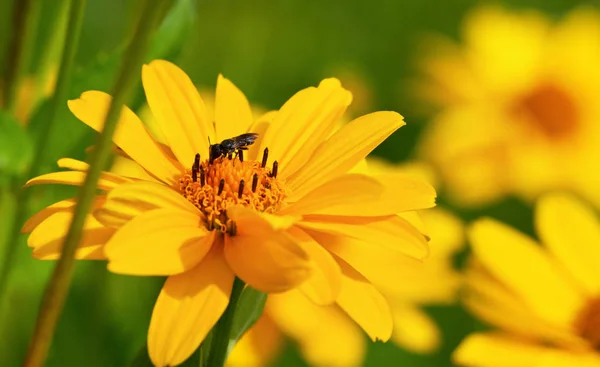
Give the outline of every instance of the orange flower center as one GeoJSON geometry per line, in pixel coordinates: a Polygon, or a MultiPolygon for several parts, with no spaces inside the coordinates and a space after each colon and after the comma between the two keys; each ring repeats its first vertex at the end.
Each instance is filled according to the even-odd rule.
{"type": "Polygon", "coordinates": [[[201,162],[198,153],[193,166],[182,175],[179,180],[179,187],[181,194],[201,211],[204,222],[208,230],[217,230],[234,236],[236,232],[236,224],[227,217],[227,208],[234,205],[243,205],[260,212],[273,213],[277,211],[285,196],[285,191],[282,182],[277,179],[278,163],[274,162],[271,168],[266,167],[268,152],[266,148],[261,162],[255,161],[243,161],[242,154],[235,158],[224,156],[216,159],[211,163],[207,160],[201,162]]]}
{"type": "Polygon", "coordinates": [[[553,84],[547,83],[545,84],[540,84],[521,100],[517,107],[518,111],[524,113],[534,129],[540,132],[548,138],[557,140],[570,136],[579,128],[579,112],[571,96],[562,88],[553,84]]]}
{"type": "Polygon", "coordinates": [[[588,340],[594,349],[600,349],[600,297],[597,297],[590,300],[584,307],[577,319],[575,326],[580,336],[588,340]]]}

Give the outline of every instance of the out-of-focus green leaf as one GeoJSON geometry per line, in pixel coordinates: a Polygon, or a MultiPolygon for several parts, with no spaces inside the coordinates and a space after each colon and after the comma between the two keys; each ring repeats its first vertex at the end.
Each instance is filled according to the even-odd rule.
{"type": "Polygon", "coordinates": [[[179,51],[183,45],[186,39],[189,34],[196,17],[196,13],[195,5],[193,0],[177,0],[168,14],[163,21],[152,41],[148,55],[147,60],[151,60],[161,58],[168,58],[179,51]]]}
{"type": "Polygon", "coordinates": [[[30,137],[25,130],[12,115],[5,111],[0,111],[0,180],[5,179],[9,176],[19,175],[24,172],[30,163],[32,157],[33,147],[30,137]]]}
{"type": "Polygon", "coordinates": [[[232,348],[243,335],[247,331],[255,324],[262,314],[267,298],[267,294],[256,290],[249,286],[246,286],[243,290],[237,305],[233,320],[233,324],[229,340],[228,353],[231,352],[232,348]]]}

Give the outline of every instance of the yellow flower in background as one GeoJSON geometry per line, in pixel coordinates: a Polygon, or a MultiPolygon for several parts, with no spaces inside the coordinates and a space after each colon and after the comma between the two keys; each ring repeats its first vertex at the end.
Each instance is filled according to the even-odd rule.
{"type": "Polygon", "coordinates": [[[600,224],[597,213],[581,202],[563,194],[553,194],[544,197],[537,203],[535,223],[542,246],[527,236],[505,225],[490,219],[481,219],[473,224],[468,233],[475,257],[465,275],[466,282],[465,303],[480,318],[499,330],[473,334],[467,337],[454,353],[453,358],[456,363],[463,366],[541,366],[569,367],[600,366],[600,271],[600,224]]]}
{"type": "MultiPolygon", "coordinates": [[[[269,296],[262,318],[242,339],[233,350],[227,364],[230,367],[266,366],[278,356],[285,337],[289,338],[297,345],[302,356],[310,366],[361,366],[367,350],[366,341],[358,325],[337,305],[321,306],[315,304],[296,289],[283,293],[269,296]]],[[[403,261],[391,260],[396,262],[395,271],[387,274],[396,281],[381,290],[391,304],[394,326],[391,340],[400,347],[418,353],[433,352],[440,345],[440,333],[434,321],[419,307],[423,305],[454,303],[460,278],[453,268],[452,259],[454,254],[463,248],[464,238],[462,223],[455,216],[439,207],[418,213],[406,213],[414,223],[430,236],[431,256],[421,262],[406,257],[403,261]]],[[[395,175],[399,178],[407,176],[431,179],[431,173],[422,165],[410,165],[396,166],[373,159],[369,159],[355,170],[376,175],[395,175]]],[[[348,242],[347,246],[352,247],[354,243],[348,242]]]]}
{"type": "MultiPolygon", "coordinates": [[[[148,348],[152,362],[159,366],[179,364],[192,354],[226,309],[235,275],[259,291],[277,293],[295,289],[316,304],[335,304],[348,313],[373,339],[389,340],[392,330],[392,316],[388,303],[379,290],[396,281],[387,275],[394,273],[398,261],[409,257],[424,258],[428,253],[427,238],[400,213],[434,206],[435,191],[428,183],[408,177],[398,182],[397,177],[371,176],[348,172],[382,141],[404,124],[401,116],[393,112],[376,112],[354,120],[339,129],[338,121],[353,98],[336,79],[326,79],[317,87],[306,88],[293,96],[279,110],[254,119],[246,97],[228,80],[220,76],[217,82],[213,122],[204,103],[188,76],[173,64],[158,60],[144,66],[141,78],[151,112],[166,141],[159,144],[132,110],[123,109],[113,141],[129,160],[129,171],[103,172],[92,214],[88,218],[77,256],[81,259],[107,259],[109,270],[121,274],[169,276],[155,304],[148,336],[148,348]],[[258,139],[243,153],[209,158],[209,140],[214,144],[245,133],[258,133],[258,139]],[[355,246],[345,246],[350,238],[355,246]]],[[[25,226],[35,258],[56,259],[72,216],[73,199],[59,202],[34,215],[25,226]]],[[[72,113],[99,132],[112,97],[103,92],[89,91],[69,103],[72,113]]],[[[70,171],[51,173],[30,180],[27,185],[51,183],[81,185],[87,169],[86,163],[63,158],[58,165],[70,171]]]]}
{"type": "Polygon", "coordinates": [[[425,131],[419,153],[438,167],[444,187],[456,202],[465,205],[482,205],[513,193],[530,201],[544,191],[558,188],[574,190],[600,205],[600,176],[597,172],[597,163],[600,158],[600,116],[600,70],[597,66],[600,59],[600,14],[595,10],[584,8],[572,12],[559,22],[554,23],[535,11],[510,12],[498,7],[483,7],[466,16],[462,30],[463,43],[438,42],[433,45],[431,55],[422,63],[427,76],[419,86],[426,100],[441,108],[425,131]]]}

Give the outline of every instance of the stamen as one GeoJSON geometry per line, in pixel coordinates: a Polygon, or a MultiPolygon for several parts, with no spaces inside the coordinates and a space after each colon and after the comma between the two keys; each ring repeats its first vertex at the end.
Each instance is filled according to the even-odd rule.
{"type": "Polygon", "coordinates": [[[258,175],[256,172],[253,176],[252,187],[252,191],[253,193],[256,192],[257,187],[258,183],[258,175]]]}
{"type": "Polygon", "coordinates": [[[204,186],[205,184],[205,171],[203,167],[201,165],[200,170],[200,182],[201,186],[204,186]]]}
{"type": "Polygon", "coordinates": [[[200,154],[198,153],[196,153],[194,163],[192,167],[192,181],[195,182],[197,181],[197,175],[200,168],[200,154]]]}
{"type": "Polygon", "coordinates": [[[270,176],[274,178],[278,177],[277,176],[278,170],[278,162],[276,161],[274,161],[272,171],[270,176]]]}
{"type": "Polygon", "coordinates": [[[228,155],[227,156],[230,161],[233,157],[233,153],[228,153],[228,155]]]}
{"type": "Polygon", "coordinates": [[[241,150],[238,150],[238,158],[240,162],[243,162],[244,159],[243,154],[243,150],[239,149],[241,150]]]}
{"type": "Polygon", "coordinates": [[[221,194],[223,191],[225,183],[225,180],[223,179],[221,179],[219,184],[218,191],[217,195],[221,195],[221,194]]]}
{"type": "Polygon", "coordinates": [[[264,168],[266,167],[268,156],[268,148],[265,148],[263,153],[263,157],[262,160],[261,167],[264,168]]]}
{"type": "Polygon", "coordinates": [[[229,221],[227,224],[227,230],[226,228],[227,234],[229,234],[231,236],[235,236],[237,232],[237,227],[236,222],[232,221],[229,221]]]}
{"type": "Polygon", "coordinates": [[[238,194],[238,198],[241,198],[243,193],[244,188],[244,184],[245,184],[243,179],[242,179],[239,184],[238,194]]]}

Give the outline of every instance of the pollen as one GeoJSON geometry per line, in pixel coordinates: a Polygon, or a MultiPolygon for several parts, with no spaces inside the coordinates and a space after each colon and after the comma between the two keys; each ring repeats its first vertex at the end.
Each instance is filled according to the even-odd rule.
{"type": "Polygon", "coordinates": [[[584,306],[577,319],[575,326],[580,336],[588,341],[593,348],[600,351],[600,297],[596,297],[588,301],[586,305],[584,306]]]}
{"type": "Polygon", "coordinates": [[[227,207],[238,205],[243,205],[260,212],[273,213],[279,209],[285,196],[285,188],[282,182],[277,177],[278,164],[275,160],[270,168],[266,164],[269,150],[265,150],[262,162],[245,160],[241,157],[222,157],[215,159],[211,164],[208,160],[202,161],[197,153],[191,169],[185,171],[179,180],[179,190],[183,196],[200,210],[202,219],[208,230],[215,230],[235,236],[236,224],[227,217],[227,207]]]}

